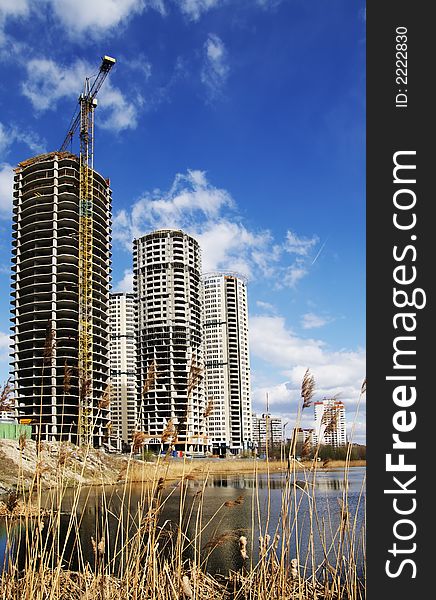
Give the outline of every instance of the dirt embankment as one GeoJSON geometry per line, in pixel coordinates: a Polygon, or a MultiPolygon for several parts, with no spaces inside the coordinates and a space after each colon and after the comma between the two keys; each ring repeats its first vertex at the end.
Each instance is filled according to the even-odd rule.
{"type": "Polygon", "coordinates": [[[20,491],[27,490],[37,481],[43,489],[54,487],[60,483],[64,485],[73,486],[78,484],[89,485],[100,483],[113,483],[122,478],[127,466],[128,460],[125,456],[118,456],[110,454],[91,448],[80,448],[69,443],[41,442],[38,450],[36,442],[27,439],[21,448],[18,441],[1,439],[0,444],[0,494],[16,489],[20,491]]]}

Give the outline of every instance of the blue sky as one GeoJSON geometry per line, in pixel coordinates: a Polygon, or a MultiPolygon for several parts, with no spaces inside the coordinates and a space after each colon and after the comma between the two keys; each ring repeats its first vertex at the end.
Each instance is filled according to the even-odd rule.
{"type": "MultiPolygon", "coordinates": [[[[360,386],[365,376],[365,6],[363,1],[327,0],[92,0],[0,0],[0,382],[8,378],[10,252],[12,167],[29,156],[61,147],[85,77],[97,74],[103,54],[118,60],[99,93],[96,114],[95,169],[110,179],[113,192],[113,289],[128,290],[132,280],[131,240],[135,237],[162,226],[180,227],[198,239],[201,245],[204,270],[233,270],[248,276],[253,409],[263,412],[268,392],[270,411],[293,423],[303,375],[308,367],[316,378],[316,400],[337,394],[346,403],[348,424],[357,442],[365,441],[365,406],[358,402],[360,386]]],[[[310,427],[314,415],[308,409],[303,424],[310,427]]]]}

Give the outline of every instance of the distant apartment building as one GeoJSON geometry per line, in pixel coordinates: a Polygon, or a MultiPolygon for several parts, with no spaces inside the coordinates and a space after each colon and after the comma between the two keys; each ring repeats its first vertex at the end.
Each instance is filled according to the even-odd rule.
{"type": "Polygon", "coordinates": [[[315,418],[314,441],[314,445],[329,445],[337,447],[346,445],[346,431],[345,408],[343,401],[332,399],[323,399],[322,401],[314,402],[314,414],[315,418]]]}
{"type": "Polygon", "coordinates": [[[312,449],[314,444],[314,430],[312,429],[294,428],[292,432],[292,436],[290,440],[291,447],[293,450],[295,445],[295,454],[298,456],[302,454],[304,447],[304,451],[307,455],[312,449]]]}
{"type": "Polygon", "coordinates": [[[146,443],[152,448],[159,448],[163,440],[178,450],[204,453],[208,446],[205,418],[204,375],[201,316],[201,264],[200,249],[197,241],[182,231],[173,229],[161,229],[134,240],[134,292],[137,305],[136,310],[138,405],[140,427],[146,436],[146,443]]]}
{"type": "Polygon", "coordinates": [[[111,393],[110,414],[112,426],[111,437],[115,437],[126,444],[131,442],[133,433],[137,426],[136,360],[135,323],[135,308],[134,293],[111,293],[110,298],[110,352],[111,374],[111,393]]]}
{"type": "Polygon", "coordinates": [[[223,453],[224,448],[235,455],[251,447],[252,439],[248,321],[247,287],[243,277],[230,273],[208,273],[203,276],[203,330],[206,398],[208,405],[207,428],[212,441],[214,452],[223,453]]]}
{"type": "Polygon", "coordinates": [[[263,414],[260,416],[253,415],[253,442],[258,454],[266,452],[267,445],[269,450],[280,446],[283,442],[283,425],[282,418],[278,417],[273,417],[269,414],[263,414]]]}

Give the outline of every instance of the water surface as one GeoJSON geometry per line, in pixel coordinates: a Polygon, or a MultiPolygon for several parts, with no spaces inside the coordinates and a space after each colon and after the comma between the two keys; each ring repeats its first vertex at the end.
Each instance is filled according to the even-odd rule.
{"type": "MultiPolygon", "coordinates": [[[[252,475],[242,474],[214,475],[207,478],[165,483],[157,498],[152,499],[150,488],[139,484],[99,487],[83,488],[79,498],[73,489],[67,491],[61,502],[60,535],[52,536],[49,523],[41,533],[48,547],[54,543],[53,567],[61,555],[65,566],[75,570],[87,563],[95,568],[96,556],[93,541],[105,540],[105,562],[112,561],[112,571],[116,572],[122,566],[116,555],[129,536],[136,535],[141,524],[142,543],[146,543],[148,510],[159,507],[160,548],[174,535],[180,522],[185,539],[196,540],[185,551],[185,558],[193,558],[195,547],[208,571],[212,573],[227,573],[229,569],[240,569],[243,563],[239,550],[239,537],[243,535],[247,537],[248,563],[259,558],[259,539],[270,535],[269,552],[276,552],[278,559],[284,558],[288,561],[298,554],[308,573],[326,559],[334,565],[338,551],[347,558],[351,537],[338,535],[338,527],[345,517],[341,507],[345,501],[348,508],[348,531],[354,532],[355,540],[354,556],[363,567],[362,547],[364,511],[364,467],[355,467],[350,469],[346,486],[343,470],[318,471],[314,480],[312,474],[296,474],[298,488],[287,485],[286,475],[281,473],[252,475]],[[308,549],[314,558],[305,559],[308,549]],[[316,511],[310,510],[315,500],[316,511]]],[[[21,568],[25,566],[24,522],[17,521],[9,535],[21,568]]],[[[7,535],[4,524],[0,523],[0,556],[4,555],[7,535]]],[[[47,506],[58,505],[55,491],[45,494],[44,501],[47,506]]]]}

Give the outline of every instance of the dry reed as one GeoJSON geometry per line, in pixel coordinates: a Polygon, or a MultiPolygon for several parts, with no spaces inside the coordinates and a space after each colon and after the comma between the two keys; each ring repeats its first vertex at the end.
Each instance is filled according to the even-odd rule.
{"type": "MultiPolygon", "coordinates": [[[[360,575],[359,564],[364,553],[363,535],[358,526],[357,512],[364,498],[363,488],[353,513],[348,501],[347,488],[349,461],[344,466],[344,489],[338,508],[338,518],[320,516],[315,492],[318,463],[298,464],[294,458],[283,482],[281,516],[276,524],[270,522],[271,463],[268,467],[266,510],[260,499],[258,461],[248,461],[256,485],[235,499],[224,501],[208,519],[203,514],[208,473],[206,465],[202,474],[194,462],[178,461],[178,485],[165,485],[176,472],[171,463],[159,457],[153,465],[133,459],[133,453],[142,448],[146,437],[143,432],[135,432],[132,452],[122,476],[123,483],[113,488],[107,488],[102,477],[95,514],[95,531],[85,534],[83,526],[93,491],[79,483],[70,494],[68,512],[64,508],[69,482],[63,477],[71,449],[60,449],[58,457],[58,484],[55,492],[45,499],[41,481],[47,449],[41,444],[33,493],[22,491],[20,501],[12,496],[4,518],[8,539],[5,564],[0,580],[0,598],[11,600],[181,600],[185,598],[216,600],[364,600],[365,585],[360,575]],[[230,547],[241,563],[224,576],[214,576],[208,573],[208,562],[212,554],[230,547]],[[225,515],[245,509],[252,513],[251,530],[234,529],[222,531],[225,515]],[[178,519],[165,520],[165,508],[175,495],[179,500],[178,519]],[[19,501],[29,508],[20,519],[14,513],[19,501]],[[323,559],[319,562],[315,550],[315,538],[321,544],[323,559]],[[259,553],[253,537],[256,527],[259,533],[259,553]],[[200,487],[189,497],[189,486],[200,487]],[[212,529],[216,532],[205,540],[204,535],[212,529]],[[294,475],[299,467],[299,485],[294,475]],[[303,523],[307,538],[302,540],[303,523]],[[31,507],[40,509],[31,514],[31,507]],[[115,520],[116,528],[108,525],[115,520]]],[[[314,381],[307,371],[302,386],[302,409],[310,403],[314,390],[314,381]]],[[[80,449],[83,461],[82,474],[90,457],[90,446],[80,449]]],[[[165,436],[170,440],[174,433],[170,422],[165,436]]],[[[234,470],[240,473],[242,462],[234,460],[234,470]]]]}

